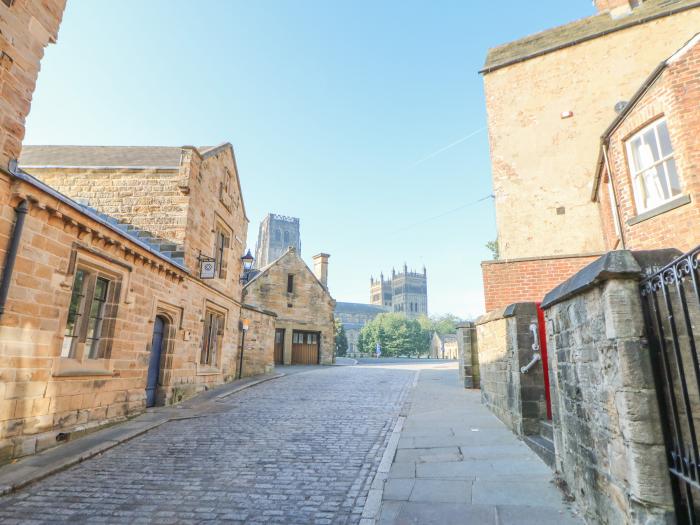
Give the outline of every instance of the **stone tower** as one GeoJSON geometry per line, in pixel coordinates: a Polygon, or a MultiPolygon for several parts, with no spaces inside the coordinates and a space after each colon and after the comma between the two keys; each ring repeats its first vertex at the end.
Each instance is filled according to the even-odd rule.
{"type": "Polygon", "coordinates": [[[409,318],[415,318],[422,315],[428,316],[427,299],[427,272],[424,266],[422,272],[409,271],[405,263],[402,272],[398,273],[393,269],[390,279],[385,280],[382,273],[378,281],[371,277],[370,290],[370,304],[384,306],[393,312],[405,314],[409,318]]]}
{"type": "Polygon", "coordinates": [[[301,255],[300,228],[300,223],[298,218],[296,218],[269,213],[260,224],[255,257],[255,267],[259,269],[274,261],[286,252],[289,247],[294,247],[298,255],[301,255]]]}

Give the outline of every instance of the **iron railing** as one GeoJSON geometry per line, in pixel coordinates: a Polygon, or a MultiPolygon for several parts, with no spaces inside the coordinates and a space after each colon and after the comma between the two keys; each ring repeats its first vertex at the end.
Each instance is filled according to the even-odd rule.
{"type": "Polygon", "coordinates": [[[700,428],[700,371],[697,336],[700,332],[700,282],[699,264],[700,246],[643,279],[640,283],[645,322],[653,364],[657,390],[678,522],[696,524],[700,515],[700,457],[698,439],[700,428]]]}

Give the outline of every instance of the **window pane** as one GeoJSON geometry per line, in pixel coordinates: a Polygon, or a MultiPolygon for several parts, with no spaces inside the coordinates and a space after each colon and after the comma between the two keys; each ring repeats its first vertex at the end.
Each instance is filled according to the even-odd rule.
{"type": "Polygon", "coordinates": [[[648,166],[660,160],[660,156],[657,144],[656,136],[654,128],[652,128],[643,133],[643,144],[641,148],[641,159],[644,167],[648,166]]]}
{"type": "Polygon", "coordinates": [[[630,142],[630,146],[632,165],[633,170],[635,173],[641,171],[640,152],[639,151],[642,143],[640,138],[635,138],[630,142]]]}
{"type": "Polygon", "coordinates": [[[65,331],[65,337],[63,343],[61,354],[62,357],[73,357],[75,350],[74,340],[77,329],[80,323],[84,301],[84,287],[86,274],[84,270],[78,269],[75,274],[74,282],[71,297],[65,331]]]}
{"type": "Polygon", "coordinates": [[[681,186],[676,167],[675,160],[671,157],[665,164],[667,174],[669,182],[671,196],[675,196],[681,194],[681,186]]]}
{"type": "Polygon", "coordinates": [[[88,326],[86,338],[86,347],[88,347],[88,357],[92,359],[99,358],[99,343],[102,333],[103,320],[109,282],[106,278],[98,278],[95,283],[95,288],[92,302],[90,308],[90,317],[88,320],[88,326]]]}
{"type": "Polygon", "coordinates": [[[664,157],[672,154],[673,152],[672,148],[669,134],[666,121],[662,121],[657,128],[660,143],[661,153],[664,157]]]}

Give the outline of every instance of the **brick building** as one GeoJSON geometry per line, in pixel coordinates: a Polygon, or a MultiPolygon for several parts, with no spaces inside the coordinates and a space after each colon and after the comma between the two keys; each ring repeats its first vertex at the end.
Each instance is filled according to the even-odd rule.
{"type": "Polygon", "coordinates": [[[314,257],[314,271],[309,268],[291,246],[281,257],[262,268],[248,281],[243,290],[243,300],[247,305],[273,312],[277,316],[275,326],[275,364],[330,364],[334,363],[335,345],[335,325],[334,318],[335,300],[331,297],[327,285],[329,254],[319,254],[314,257]]]}
{"type": "Polygon", "coordinates": [[[654,67],[689,40],[700,26],[700,2],[692,0],[630,2],[625,0],[598,0],[598,14],[490,50],[482,73],[484,77],[500,255],[501,260],[482,263],[487,312],[518,301],[540,301],[547,291],[593,260],[606,249],[598,205],[589,199],[595,165],[589,161],[598,153],[601,132],[613,119],[619,102],[628,100],[654,67]]]}
{"type": "Polygon", "coordinates": [[[687,44],[657,67],[630,100],[603,136],[592,197],[599,204],[607,249],[644,250],[669,247],[687,251],[695,247],[700,241],[697,224],[700,217],[700,183],[697,173],[700,162],[700,115],[697,109],[700,105],[700,35],[696,35],[687,44]]]}

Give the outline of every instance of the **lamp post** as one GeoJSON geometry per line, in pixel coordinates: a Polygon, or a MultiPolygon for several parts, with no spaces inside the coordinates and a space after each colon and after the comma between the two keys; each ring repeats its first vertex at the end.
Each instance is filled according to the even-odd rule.
{"type": "Polygon", "coordinates": [[[249,327],[249,319],[242,319],[240,322],[240,327],[242,331],[242,337],[241,348],[239,354],[238,380],[242,378],[243,354],[244,350],[245,336],[247,331],[249,327]]]}
{"type": "Polygon", "coordinates": [[[243,266],[243,274],[240,279],[241,284],[246,284],[249,279],[249,275],[251,271],[253,266],[254,258],[251,253],[249,248],[245,255],[241,259],[243,266]]]}

